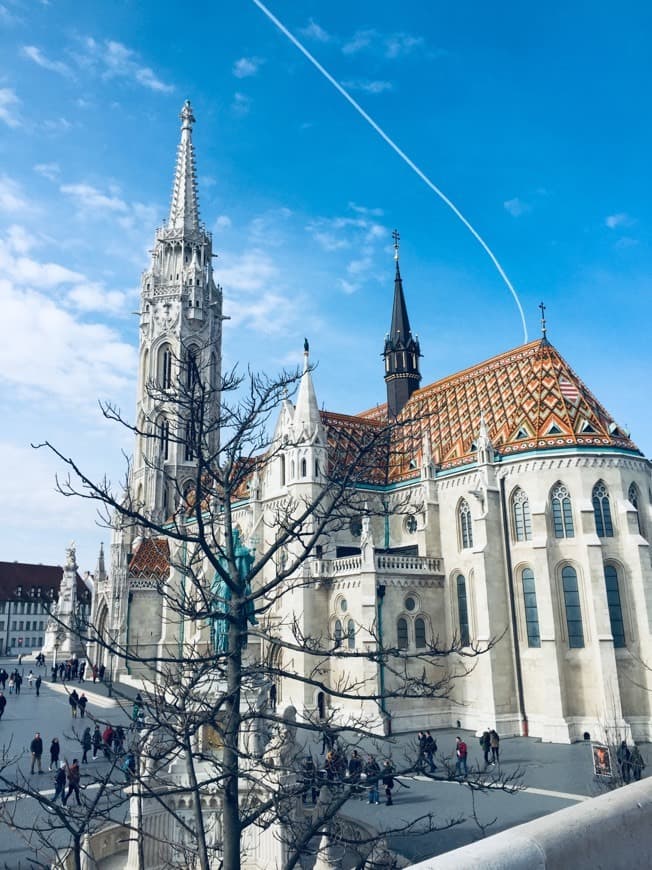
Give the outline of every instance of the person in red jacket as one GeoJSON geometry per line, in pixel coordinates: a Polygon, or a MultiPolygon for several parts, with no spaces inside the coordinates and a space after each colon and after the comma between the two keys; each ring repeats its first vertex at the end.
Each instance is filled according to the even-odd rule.
{"type": "Polygon", "coordinates": [[[456,767],[455,769],[456,775],[462,775],[462,770],[464,777],[468,775],[467,763],[468,747],[464,740],[459,735],[456,739],[456,767]]]}
{"type": "Polygon", "coordinates": [[[62,800],[63,805],[65,806],[69,797],[74,791],[78,806],[81,805],[79,789],[80,789],[80,769],[78,759],[74,759],[71,766],[66,760],[66,767],[68,787],[67,793],[62,800]]]}
{"type": "Polygon", "coordinates": [[[109,724],[104,731],[102,736],[103,742],[103,751],[106,758],[110,758],[113,742],[114,737],[114,733],[111,725],[109,724]]]}

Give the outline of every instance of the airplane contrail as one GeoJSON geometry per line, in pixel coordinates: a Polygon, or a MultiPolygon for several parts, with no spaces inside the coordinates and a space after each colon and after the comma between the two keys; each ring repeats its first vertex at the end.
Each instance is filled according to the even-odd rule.
{"type": "Polygon", "coordinates": [[[302,44],[260,0],[251,0],[281,32],[290,40],[311,63],[335,88],[394,151],[442,201],[446,204],[480,244],[491,260],[511,294],[518,308],[522,324],[525,344],[528,340],[527,327],[523,310],[519,297],[501,265],[491,249],[481,236],[455,205],[402,150],[344,88],[316,59],[302,44]]]}

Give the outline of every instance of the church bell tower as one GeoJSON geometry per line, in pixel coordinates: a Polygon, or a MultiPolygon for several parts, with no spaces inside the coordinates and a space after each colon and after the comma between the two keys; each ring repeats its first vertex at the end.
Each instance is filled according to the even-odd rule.
{"type": "Polygon", "coordinates": [[[200,221],[192,130],[195,120],[190,102],[186,101],[180,114],[181,128],[169,215],[167,221],[156,232],[150,266],[141,276],[140,337],[136,443],[130,484],[132,498],[155,519],[159,521],[171,515],[196,469],[189,433],[194,425],[183,412],[184,402],[174,403],[175,393],[185,396],[194,378],[201,378],[212,386],[215,405],[211,413],[218,414],[218,395],[216,391],[221,372],[222,291],[214,282],[212,266],[212,236],[200,221]]]}
{"type": "Polygon", "coordinates": [[[399,265],[399,243],[400,237],[398,231],[394,230],[393,235],[396,267],[392,318],[390,331],[386,336],[383,356],[385,363],[385,378],[387,393],[388,417],[392,419],[398,415],[414,391],[418,389],[421,378],[419,368],[420,348],[418,340],[412,336],[405,299],[399,265]]]}

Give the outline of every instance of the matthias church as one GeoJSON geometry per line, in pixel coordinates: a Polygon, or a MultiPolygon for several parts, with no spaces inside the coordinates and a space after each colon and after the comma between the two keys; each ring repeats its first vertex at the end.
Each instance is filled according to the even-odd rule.
{"type": "MultiPolygon", "coordinates": [[[[393,418],[400,420],[398,460],[369,478],[369,497],[386,504],[407,497],[419,510],[368,517],[356,514],[305,563],[307,579],[292,606],[307,635],[321,625],[341,648],[355,650],[382,629],[385,645],[412,653],[436,642],[470,648],[491,644],[446,699],[389,700],[378,715],[378,727],[398,731],[456,725],[475,730],[491,725],[504,735],[529,733],[546,741],[571,742],[613,723],[637,740],[652,740],[652,642],[651,465],[547,337],[544,322],[541,337],[429,384],[422,384],[420,361],[423,352],[408,316],[409,278],[404,286],[396,236],[392,309],[389,305],[392,276],[388,274],[388,332],[377,380],[385,403],[351,416],[320,408],[306,344],[304,368],[295,401],[281,401],[274,430],[275,458],[269,470],[238,500],[237,519],[243,545],[254,551],[257,518],[283,496],[318,490],[335,432],[365,432],[393,418]]],[[[142,276],[138,389],[135,417],[138,430],[158,413],[147,382],[170,386],[175,363],[189,347],[202,358],[195,361],[218,382],[221,375],[222,294],[213,274],[212,237],[199,219],[191,105],[184,104],[169,218],[156,232],[151,262],[142,276]]],[[[96,578],[93,623],[135,657],[112,657],[99,645],[90,655],[111,670],[114,679],[141,685],[149,673],[139,662],[165,648],[174,633],[157,589],[171,571],[170,541],[118,526],[114,531],[108,568],[101,564],[96,578]]],[[[194,455],[169,435],[169,421],[159,420],[158,464],[147,460],[149,445],[137,435],[130,477],[130,497],[161,520],[176,510],[175,494],[194,478],[194,455]]],[[[356,713],[356,698],[338,698],[304,685],[299,692],[281,680],[275,689],[280,704],[293,703],[299,717],[345,716],[356,713]]],[[[365,670],[363,657],[352,663],[364,681],[383,681],[382,667],[365,670]]],[[[335,686],[343,660],[335,658],[323,680],[335,686]]],[[[456,668],[463,658],[453,656],[445,667],[456,668]]]]}

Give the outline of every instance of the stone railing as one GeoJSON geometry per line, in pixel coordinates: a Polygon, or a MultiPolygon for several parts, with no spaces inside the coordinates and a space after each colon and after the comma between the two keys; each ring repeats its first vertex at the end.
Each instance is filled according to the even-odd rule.
{"type": "MultiPolygon", "coordinates": [[[[438,558],[434,558],[396,554],[376,554],[374,558],[375,571],[382,574],[386,573],[403,574],[441,574],[443,569],[442,560],[438,558]]],[[[354,555],[331,560],[327,559],[316,559],[310,561],[310,573],[313,578],[326,580],[359,573],[363,568],[362,556],[354,555]]]]}

